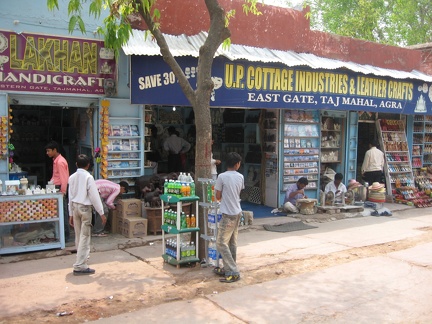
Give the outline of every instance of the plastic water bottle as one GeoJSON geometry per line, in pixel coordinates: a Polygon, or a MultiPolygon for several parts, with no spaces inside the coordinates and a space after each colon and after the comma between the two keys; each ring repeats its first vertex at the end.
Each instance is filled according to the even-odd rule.
{"type": "Polygon", "coordinates": [[[190,247],[191,253],[190,251],[191,258],[195,258],[196,256],[196,249],[194,241],[193,243],[192,241],[190,247]]]}
{"type": "Polygon", "coordinates": [[[214,242],[210,241],[208,244],[208,263],[213,266],[216,265],[216,253],[217,255],[216,247],[214,242]]]}
{"type": "Polygon", "coordinates": [[[177,181],[182,182],[184,182],[184,179],[183,172],[180,172],[179,176],[178,177],[177,181]]]}
{"type": "Polygon", "coordinates": [[[208,228],[212,230],[213,232],[216,227],[216,210],[212,208],[210,208],[208,214],[208,228]]]}
{"type": "Polygon", "coordinates": [[[184,243],[182,243],[181,248],[181,259],[184,260],[186,259],[187,253],[186,248],[186,244],[184,243]]]}
{"type": "Polygon", "coordinates": [[[222,218],[222,214],[220,210],[220,208],[218,208],[217,211],[216,216],[217,214],[217,226],[219,229],[219,225],[222,218]]]}

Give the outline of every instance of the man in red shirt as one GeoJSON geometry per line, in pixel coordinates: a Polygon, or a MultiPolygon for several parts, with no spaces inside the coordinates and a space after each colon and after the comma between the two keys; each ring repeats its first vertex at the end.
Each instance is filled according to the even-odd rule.
{"type": "Polygon", "coordinates": [[[45,147],[46,152],[47,156],[53,159],[53,173],[51,179],[55,186],[59,188],[64,198],[63,210],[64,218],[64,223],[65,241],[67,242],[70,238],[70,234],[68,208],[68,202],[66,198],[67,188],[69,176],[69,172],[68,163],[64,157],[59,153],[59,146],[57,142],[51,140],[45,147]]]}
{"type": "MultiPolygon", "coordinates": [[[[104,214],[108,216],[108,209],[115,209],[114,200],[120,195],[128,192],[129,186],[126,181],[122,181],[118,184],[108,180],[103,179],[99,179],[95,181],[97,187],[103,204],[104,210],[104,214]]],[[[96,236],[104,236],[107,235],[103,233],[105,224],[102,223],[101,217],[97,214],[95,219],[95,223],[93,229],[93,234],[96,236]]]]}

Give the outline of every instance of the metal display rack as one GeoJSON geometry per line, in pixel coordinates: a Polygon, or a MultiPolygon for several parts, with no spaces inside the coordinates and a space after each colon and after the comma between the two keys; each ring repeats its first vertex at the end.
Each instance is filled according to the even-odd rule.
{"type": "Polygon", "coordinates": [[[219,219],[217,211],[219,210],[219,203],[211,201],[208,201],[208,194],[209,186],[213,186],[216,180],[203,178],[199,178],[198,182],[202,184],[202,193],[203,201],[198,204],[203,208],[203,225],[204,233],[200,235],[205,241],[205,260],[207,265],[213,265],[219,267],[220,254],[217,250],[216,243],[219,219]],[[209,233],[211,229],[208,226],[209,221],[214,223],[213,233],[209,233]],[[211,243],[212,248],[209,254],[209,247],[211,243]],[[210,210],[214,210],[214,213],[210,214],[210,210]]]}
{"type": "Polygon", "coordinates": [[[176,220],[176,226],[165,224],[165,213],[162,213],[162,223],[161,227],[162,231],[163,252],[162,256],[165,262],[175,265],[179,268],[181,264],[186,264],[200,261],[198,254],[199,248],[199,214],[198,204],[199,198],[198,196],[182,197],[181,198],[165,194],[161,195],[162,211],[166,210],[164,204],[170,204],[177,203],[176,220]],[[196,217],[196,226],[191,228],[181,228],[181,220],[182,204],[188,202],[195,203],[196,217]],[[195,250],[196,252],[194,257],[190,256],[186,258],[182,258],[181,251],[182,241],[181,234],[184,233],[195,233],[196,237],[195,239],[196,243],[195,250]],[[168,255],[166,249],[166,234],[176,234],[176,256],[168,255]]]}

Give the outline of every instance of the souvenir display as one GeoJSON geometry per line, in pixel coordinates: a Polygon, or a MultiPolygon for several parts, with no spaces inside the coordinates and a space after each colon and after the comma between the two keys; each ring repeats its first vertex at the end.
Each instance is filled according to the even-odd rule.
{"type": "Polygon", "coordinates": [[[385,154],[385,161],[384,172],[386,179],[388,195],[395,195],[397,192],[397,188],[404,187],[415,188],[415,186],[410,157],[405,131],[405,126],[403,120],[395,120],[379,119],[376,122],[381,148],[385,154]]]}
{"type": "Polygon", "coordinates": [[[286,110],[284,117],[284,130],[283,147],[284,151],[283,158],[283,191],[291,184],[296,182],[302,177],[306,177],[309,181],[307,189],[318,189],[319,166],[320,156],[320,141],[319,116],[317,111],[286,110]]]}

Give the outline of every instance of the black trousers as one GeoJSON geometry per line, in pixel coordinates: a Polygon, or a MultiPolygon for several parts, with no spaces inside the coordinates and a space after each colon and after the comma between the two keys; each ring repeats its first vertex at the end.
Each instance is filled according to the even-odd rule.
{"type": "Polygon", "coordinates": [[[369,172],[365,172],[364,175],[364,180],[370,184],[368,185],[372,185],[375,182],[381,182],[382,176],[382,171],[371,171],[369,172]]]}
{"type": "Polygon", "coordinates": [[[182,171],[182,166],[181,161],[180,154],[169,154],[168,159],[168,172],[178,172],[182,171]]]}

